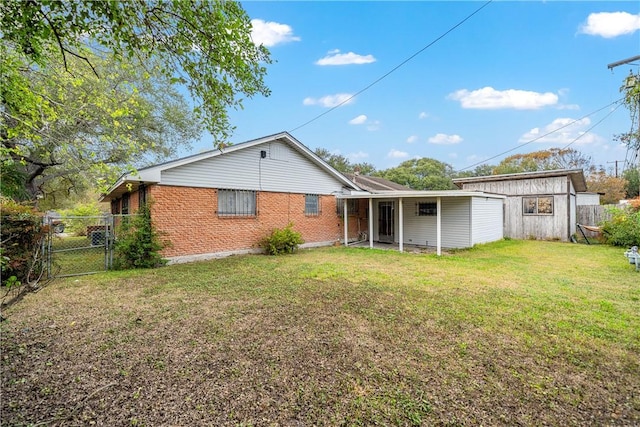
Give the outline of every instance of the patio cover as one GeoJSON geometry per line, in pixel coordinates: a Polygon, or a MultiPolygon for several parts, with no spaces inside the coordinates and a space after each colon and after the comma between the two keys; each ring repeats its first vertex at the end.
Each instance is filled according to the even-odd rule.
{"type": "Polygon", "coordinates": [[[364,193],[341,194],[337,194],[336,197],[343,200],[344,245],[348,246],[348,205],[347,200],[352,199],[369,199],[368,231],[369,247],[373,249],[373,236],[374,232],[373,215],[373,199],[388,199],[392,198],[398,200],[399,251],[403,253],[404,233],[403,202],[405,199],[428,198],[435,198],[437,203],[436,220],[436,249],[437,255],[442,255],[442,245],[441,202],[443,198],[470,197],[483,197],[505,199],[506,196],[478,191],[450,190],[444,190],[440,191],[381,191],[376,193],[362,194],[364,193]]]}

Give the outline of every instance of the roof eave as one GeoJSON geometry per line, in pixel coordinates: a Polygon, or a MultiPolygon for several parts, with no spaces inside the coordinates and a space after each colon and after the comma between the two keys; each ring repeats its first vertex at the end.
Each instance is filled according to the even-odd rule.
{"type": "Polygon", "coordinates": [[[415,191],[411,191],[388,191],[365,194],[343,194],[336,196],[341,199],[363,199],[370,198],[374,199],[391,198],[418,198],[422,197],[426,198],[441,197],[449,198],[450,197],[484,197],[500,199],[505,199],[507,196],[479,191],[449,190],[437,190],[415,191]]]}
{"type": "Polygon", "coordinates": [[[467,183],[474,183],[500,181],[515,180],[530,179],[552,177],[568,176],[571,178],[574,188],[577,192],[581,192],[586,191],[586,182],[584,177],[584,173],[582,169],[559,169],[555,170],[528,172],[524,172],[508,174],[490,175],[478,177],[457,178],[453,180],[454,184],[460,188],[467,183]]]}

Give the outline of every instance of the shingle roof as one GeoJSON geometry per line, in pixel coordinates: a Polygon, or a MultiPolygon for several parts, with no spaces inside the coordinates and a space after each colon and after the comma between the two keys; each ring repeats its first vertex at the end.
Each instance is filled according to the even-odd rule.
{"type": "Polygon", "coordinates": [[[343,174],[346,176],[359,187],[364,190],[370,192],[391,191],[395,190],[400,191],[407,191],[412,189],[384,178],[353,174],[343,174]]]}

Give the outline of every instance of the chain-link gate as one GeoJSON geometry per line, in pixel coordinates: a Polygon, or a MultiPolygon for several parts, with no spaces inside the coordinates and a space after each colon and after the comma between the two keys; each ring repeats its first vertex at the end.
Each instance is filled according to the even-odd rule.
{"type": "Polygon", "coordinates": [[[107,270],[112,267],[115,236],[116,217],[112,215],[103,215],[101,216],[66,216],[46,217],[45,219],[50,231],[45,243],[46,247],[47,272],[49,278],[89,274],[107,270]]]}

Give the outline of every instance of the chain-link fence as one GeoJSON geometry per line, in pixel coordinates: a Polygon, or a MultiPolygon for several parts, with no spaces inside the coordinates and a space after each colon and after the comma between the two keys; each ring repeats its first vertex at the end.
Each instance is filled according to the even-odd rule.
{"type": "Polygon", "coordinates": [[[100,216],[58,216],[45,218],[46,223],[49,227],[50,231],[48,238],[45,242],[47,257],[47,272],[49,277],[59,277],[88,274],[108,270],[113,264],[114,249],[119,227],[122,222],[127,220],[132,215],[113,215],[109,214],[100,216]]]}

